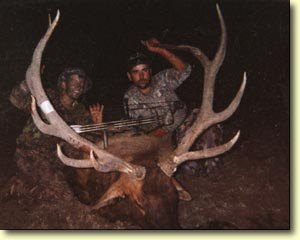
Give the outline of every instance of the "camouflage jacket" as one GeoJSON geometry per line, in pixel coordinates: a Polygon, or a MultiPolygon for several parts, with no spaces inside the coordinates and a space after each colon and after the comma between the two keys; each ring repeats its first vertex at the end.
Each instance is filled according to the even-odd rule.
{"type": "MultiPolygon", "coordinates": [[[[63,142],[63,141],[53,136],[46,135],[39,131],[35,125],[31,117],[27,121],[23,130],[19,137],[17,139],[17,148],[37,149],[41,152],[50,152],[55,154],[56,150],[56,144],[63,142]]],[[[91,123],[91,119],[89,113],[83,104],[76,103],[71,111],[66,109],[61,103],[60,101],[58,92],[51,89],[47,89],[46,93],[53,106],[58,113],[64,120],[68,125],[75,124],[86,124],[91,123]]],[[[16,97],[15,98],[14,106],[17,101],[17,107],[22,110],[29,111],[31,99],[27,97],[21,100],[20,98],[16,97]]],[[[47,122],[46,118],[40,112],[40,116],[41,116],[45,122],[47,122]]]]}
{"type": "Polygon", "coordinates": [[[186,116],[186,107],[184,103],[180,101],[175,91],[191,74],[191,67],[189,64],[184,71],[180,72],[172,68],[161,71],[152,77],[151,86],[151,92],[146,95],[142,94],[137,87],[133,85],[128,89],[124,96],[124,103],[125,111],[129,116],[131,118],[135,119],[151,117],[157,117],[163,119],[159,123],[148,125],[141,127],[144,131],[150,131],[157,127],[163,126],[163,128],[171,132],[175,130],[184,120],[186,116]]]}

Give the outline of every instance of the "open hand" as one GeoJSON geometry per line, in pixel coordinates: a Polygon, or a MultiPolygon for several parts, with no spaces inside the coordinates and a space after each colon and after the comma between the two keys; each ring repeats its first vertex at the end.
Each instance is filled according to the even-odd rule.
{"type": "Polygon", "coordinates": [[[98,103],[92,105],[91,106],[90,104],[89,109],[93,123],[102,123],[103,121],[103,115],[104,105],[101,105],[98,103]]]}

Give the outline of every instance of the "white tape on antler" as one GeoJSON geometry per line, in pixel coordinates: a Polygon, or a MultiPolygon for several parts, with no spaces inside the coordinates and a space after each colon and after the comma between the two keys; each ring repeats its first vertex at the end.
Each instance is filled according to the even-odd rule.
{"type": "Polygon", "coordinates": [[[51,103],[47,100],[45,101],[40,104],[40,107],[44,114],[48,114],[54,111],[54,109],[51,103]]]}

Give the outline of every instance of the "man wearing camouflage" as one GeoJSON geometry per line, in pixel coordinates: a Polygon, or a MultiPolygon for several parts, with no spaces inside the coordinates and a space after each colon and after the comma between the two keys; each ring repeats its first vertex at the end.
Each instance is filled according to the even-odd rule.
{"type": "MultiPolygon", "coordinates": [[[[82,157],[80,152],[66,144],[61,140],[53,136],[43,134],[39,131],[30,116],[21,134],[17,139],[17,144],[14,159],[20,171],[18,175],[22,175],[28,185],[31,186],[37,183],[40,188],[44,188],[50,197],[55,197],[56,187],[55,182],[60,183],[64,181],[57,181],[63,177],[60,170],[64,167],[56,155],[56,144],[59,143],[66,147],[66,151],[74,157],[82,157]],[[52,179],[49,183],[49,176],[57,176],[52,179]]],[[[86,109],[84,105],[78,102],[79,98],[91,87],[91,81],[84,71],[79,68],[68,68],[59,75],[57,87],[57,91],[50,89],[45,89],[50,101],[58,113],[65,121],[68,125],[73,124],[87,124],[92,122],[97,123],[102,122],[102,117],[103,107],[98,104],[90,106],[90,114],[86,109]]],[[[29,112],[31,101],[29,90],[25,81],[14,87],[10,95],[10,100],[13,105],[22,110],[29,112]]],[[[38,196],[39,198],[48,196],[43,190],[43,196],[38,196]]],[[[41,115],[45,119],[45,116],[41,115]]]]}
{"type": "Polygon", "coordinates": [[[186,105],[180,101],[175,91],[191,74],[191,66],[187,64],[171,52],[166,49],[159,47],[159,41],[153,38],[142,42],[149,51],[158,54],[167,60],[171,64],[173,68],[164,70],[152,76],[152,72],[149,59],[144,55],[140,53],[137,53],[129,57],[128,64],[127,75],[129,79],[133,84],[127,91],[124,96],[124,101],[125,109],[130,117],[136,119],[142,119],[150,117],[154,117],[161,120],[158,123],[141,127],[145,132],[150,132],[154,135],[159,136],[174,132],[184,120],[186,116],[186,105]]]}
{"type": "MultiPolygon", "coordinates": [[[[175,91],[190,75],[191,71],[191,66],[185,63],[179,58],[169,51],[159,47],[159,42],[155,39],[149,39],[143,43],[149,51],[156,53],[160,55],[170,62],[173,68],[162,71],[153,76],[150,66],[150,62],[146,56],[139,53],[131,56],[128,61],[128,70],[127,75],[129,79],[133,84],[125,94],[124,99],[125,109],[130,117],[136,119],[141,119],[149,117],[159,117],[163,118],[163,124],[161,121],[157,124],[147,125],[141,127],[144,131],[157,136],[161,136],[167,133],[176,131],[176,143],[180,141],[195,120],[199,109],[194,109],[188,118],[186,118],[186,105],[180,101],[175,91]]],[[[202,137],[197,139],[192,149],[197,150],[217,146],[222,140],[222,131],[219,125],[208,129],[202,137]]],[[[196,174],[200,170],[207,173],[218,164],[220,158],[213,158],[201,162],[204,166],[200,165],[200,161],[189,161],[181,166],[187,174],[196,174]]]]}

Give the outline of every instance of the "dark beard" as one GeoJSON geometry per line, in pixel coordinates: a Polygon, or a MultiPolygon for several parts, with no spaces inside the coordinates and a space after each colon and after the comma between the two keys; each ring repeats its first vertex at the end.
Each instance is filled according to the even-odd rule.
{"type": "MultiPolygon", "coordinates": [[[[140,89],[147,89],[150,85],[151,81],[149,79],[149,81],[145,83],[141,83],[141,85],[139,82],[135,83],[135,86],[139,88],[140,89]]],[[[139,81],[141,81],[141,82],[145,80],[143,79],[139,81]]]]}

